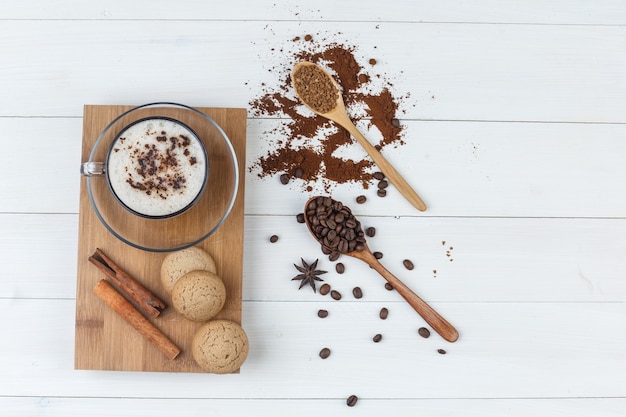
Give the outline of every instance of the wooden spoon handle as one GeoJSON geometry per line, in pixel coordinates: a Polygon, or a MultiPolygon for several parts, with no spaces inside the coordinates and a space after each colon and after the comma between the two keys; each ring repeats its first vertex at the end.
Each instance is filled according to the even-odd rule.
{"type": "Polygon", "coordinates": [[[383,276],[392,286],[415,310],[432,328],[446,340],[450,342],[455,342],[459,336],[458,331],[445,319],[416,294],[400,280],[390,272],[368,251],[370,256],[358,256],[383,276]]]}
{"type": "Polygon", "coordinates": [[[387,178],[412,205],[421,211],[425,211],[426,207],[425,203],[400,174],[360,132],[348,117],[349,116],[341,117],[334,113],[333,119],[348,131],[366,151],[375,163],[387,178]]]}

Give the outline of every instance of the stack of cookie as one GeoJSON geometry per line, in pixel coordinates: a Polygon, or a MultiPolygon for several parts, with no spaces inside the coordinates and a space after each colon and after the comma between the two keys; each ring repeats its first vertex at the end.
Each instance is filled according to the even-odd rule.
{"type": "Polygon", "coordinates": [[[235,372],[242,365],[246,358],[249,350],[247,336],[239,324],[229,320],[212,320],[221,310],[226,300],[226,289],[221,279],[217,274],[216,265],[210,254],[198,247],[193,247],[176,252],[167,255],[162,264],[161,271],[161,280],[164,287],[172,296],[172,304],[176,311],[189,320],[205,322],[195,333],[192,343],[192,355],[199,366],[208,372],[223,374],[235,372]]]}

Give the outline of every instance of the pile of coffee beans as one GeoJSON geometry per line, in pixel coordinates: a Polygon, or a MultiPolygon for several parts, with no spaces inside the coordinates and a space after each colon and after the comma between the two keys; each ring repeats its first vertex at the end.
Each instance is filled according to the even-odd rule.
{"type": "Polygon", "coordinates": [[[365,249],[365,234],[360,223],[352,213],[350,208],[335,200],[329,197],[318,196],[311,199],[305,208],[305,215],[312,232],[323,247],[339,253],[346,253],[354,251],[361,251],[365,249]]]}

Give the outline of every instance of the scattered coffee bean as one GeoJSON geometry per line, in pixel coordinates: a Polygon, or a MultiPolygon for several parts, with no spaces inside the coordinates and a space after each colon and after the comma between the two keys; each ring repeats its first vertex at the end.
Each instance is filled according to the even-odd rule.
{"type": "Polygon", "coordinates": [[[395,128],[399,128],[400,126],[400,121],[398,119],[394,118],[391,121],[392,126],[397,127],[395,128]]]}
{"type": "Polygon", "coordinates": [[[319,355],[322,359],[326,359],[330,356],[331,352],[329,348],[324,348],[319,352],[319,355]]]}
{"type": "Polygon", "coordinates": [[[414,269],[414,265],[413,262],[408,259],[404,259],[406,260],[403,260],[403,264],[407,270],[412,270],[414,269]]]}
{"type": "Polygon", "coordinates": [[[356,198],[356,202],[359,204],[362,204],[366,202],[367,199],[366,196],[362,195],[360,195],[356,198]]]}
{"type": "Polygon", "coordinates": [[[381,309],[379,315],[380,319],[385,320],[387,319],[388,315],[388,309],[384,307],[382,308],[381,309]]]}
{"type": "Polygon", "coordinates": [[[269,240],[270,240],[271,243],[273,243],[277,242],[279,238],[278,237],[277,235],[272,235],[269,240]]]}
{"type": "Polygon", "coordinates": [[[378,189],[377,191],[377,195],[382,198],[383,196],[384,198],[387,194],[387,193],[385,189],[378,189]]]}
{"type": "Polygon", "coordinates": [[[288,184],[290,178],[288,174],[285,173],[280,175],[280,182],[284,185],[288,184]]]}
{"type": "Polygon", "coordinates": [[[374,251],[376,252],[373,252],[374,257],[377,259],[382,259],[383,257],[383,253],[378,251],[374,251]]]}
{"type": "Polygon", "coordinates": [[[360,222],[355,218],[350,209],[338,201],[334,200],[329,197],[318,196],[310,200],[305,208],[306,219],[311,231],[319,242],[325,247],[329,249],[329,253],[333,251],[341,253],[346,253],[356,251],[361,251],[365,249],[365,234],[361,227],[360,222]]]}
{"type": "Polygon", "coordinates": [[[340,256],[341,255],[337,252],[331,252],[328,257],[331,262],[333,262],[337,260],[340,256]]]}
{"type": "Polygon", "coordinates": [[[443,354],[441,355],[448,353],[443,349],[439,349],[436,351],[440,354],[443,354]]]}
{"type": "Polygon", "coordinates": [[[389,283],[385,283],[385,289],[389,290],[387,291],[391,291],[393,290],[393,286],[389,283]]]}
{"type": "Polygon", "coordinates": [[[377,343],[381,341],[382,339],[382,335],[380,334],[376,334],[373,338],[373,342],[377,343]]]}
{"type": "Polygon", "coordinates": [[[353,290],[353,296],[357,299],[358,299],[362,298],[363,294],[361,288],[359,287],[354,287],[353,290]]]}
{"type": "Polygon", "coordinates": [[[328,315],[328,311],[324,309],[319,309],[317,315],[321,318],[326,318],[328,315]]]}
{"type": "Polygon", "coordinates": [[[302,177],[304,173],[303,169],[301,167],[297,167],[294,173],[294,176],[297,178],[302,178],[302,177]]]}
{"type": "Polygon", "coordinates": [[[383,179],[383,180],[380,181],[377,186],[378,186],[379,189],[383,189],[387,188],[389,184],[388,181],[383,179]]]}
{"type": "Polygon", "coordinates": [[[366,230],[366,235],[369,237],[374,237],[376,232],[376,231],[375,227],[368,227],[366,230]]]}
{"type": "Polygon", "coordinates": [[[370,60],[369,58],[369,64],[373,66],[374,65],[376,65],[377,61],[375,59],[371,58],[370,60]]]}
{"type": "Polygon", "coordinates": [[[321,249],[322,253],[324,253],[325,255],[329,255],[333,252],[331,250],[327,248],[323,245],[321,245],[321,249]]]}
{"type": "Polygon", "coordinates": [[[418,331],[419,335],[425,338],[427,338],[430,336],[430,332],[427,328],[423,327],[422,327],[418,329],[418,331]]]}
{"type": "Polygon", "coordinates": [[[375,172],[373,175],[374,178],[379,181],[384,179],[385,177],[385,175],[381,172],[375,172]]]}
{"type": "Polygon", "coordinates": [[[343,297],[341,295],[338,291],[334,290],[331,290],[330,295],[331,293],[331,297],[335,300],[339,300],[343,297]]]}
{"type": "Polygon", "coordinates": [[[321,295],[327,295],[331,290],[331,288],[329,284],[326,283],[321,286],[319,291],[321,295]]]}
{"type": "Polygon", "coordinates": [[[305,220],[304,213],[299,213],[298,215],[297,213],[296,219],[298,223],[305,223],[305,220]]]}
{"type": "Polygon", "coordinates": [[[351,395],[347,398],[346,403],[348,407],[354,407],[356,404],[358,400],[358,397],[355,395],[351,395]]]}
{"type": "Polygon", "coordinates": [[[345,271],[345,267],[343,263],[337,263],[336,266],[336,272],[340,274],[343,274],[345,271]]]}

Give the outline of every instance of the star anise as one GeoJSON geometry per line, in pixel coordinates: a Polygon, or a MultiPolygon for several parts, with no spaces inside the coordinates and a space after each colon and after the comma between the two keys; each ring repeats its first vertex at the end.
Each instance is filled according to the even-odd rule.
{"type": "Polygon", "coordinates": [[[302,266],[294,264],[294,266],[300,273],[291,280],[300,280],[301,282],[299,288],[300,289],[308,283],[315,293],[316,291],[315,281],[324,281],[317,276],[322,274],[327,273],[327,271],[317,270],[318,258],[310,265],[305,261],[301,257],[302,266]]]}

